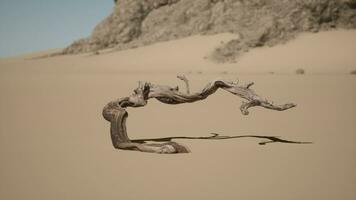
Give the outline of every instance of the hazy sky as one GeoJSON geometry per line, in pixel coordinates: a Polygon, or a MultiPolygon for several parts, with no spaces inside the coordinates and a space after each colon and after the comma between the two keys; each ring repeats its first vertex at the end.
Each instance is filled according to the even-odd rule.
{"type": "Polygon", "coordinates": [[[14,55],[52,48],[62,48],[68,45],[74,40],[84,37],[89,36],[94,26],[108,15],[112,11],[114,0],[0,0],[0,57],[4,57],[14,55]]]}

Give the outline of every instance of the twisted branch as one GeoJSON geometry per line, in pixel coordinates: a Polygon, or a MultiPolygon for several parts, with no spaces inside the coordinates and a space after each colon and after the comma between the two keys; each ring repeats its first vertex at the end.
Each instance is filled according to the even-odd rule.
{"type": "Polygon", "coordinates": [[[139,82],[139,86],[135,89],[133,94],[128,97],[121,98],[106,105],[103,110],[103,115],[105,119],[111,123],[111,138],[114,147],[118,149],[142,151],[142,152],[163,153],[187,153],[190,151],[187,147],[171,141],[163,143],[152,143],[150,144],[131,141],[127,134],[126,125],[126,121],[128,114],[125,108],[130,107],[144,107],[149,99],[154,98],[163,103],[168,104],[174,104],[191,103],[205,99],[214,93],[220,88],[232,94],[240,97],[246,100],[240,107],[241,112],[245,115],[249,114],[248,108],[259,106],[269,109],[280,111],[286,110],[296,106],[295,104],[291,103],[279,105],[274,104],[256,94],[250,87],[255,83],[250,83],[240,86],[237,82],[233,82],[222,80],[215,80],[207,84],[201,91],[191,94],[190,95],[189,82],[185,76],[178,76],[178,78],[184,81],[186,85],[186,93],[180,92],[178,87],[173,88],[169,86],[157,85],[145,82],[146,83],[139,82]]]}

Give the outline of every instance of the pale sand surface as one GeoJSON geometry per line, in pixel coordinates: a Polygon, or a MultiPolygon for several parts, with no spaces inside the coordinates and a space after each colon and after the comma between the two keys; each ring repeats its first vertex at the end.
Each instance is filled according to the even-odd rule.
{"type": "Polygon", "coordinates": [[[318,200],[333,199],[356,200],[356,89],[356,76],[350,75],[349,71],[356,68],[354,45],[348,44],[356,41],[356,31],[340,31],[334,32],[305,35],[285,45],[255,50],[241,58],[239,63],[227,65],[216,65],[202,59],[209,48],[234,35],[194,37],[121,52],[110,53],[97,56],[87,55],[66,56],[32,60],[24,60],[35,54],[0,61],[0,199],[83,199],[90,200],[103,199],[107,200],[116,199],[247,199],[296,200],[305,199],[318,200]],[[202,102],[174,106],[162,104],[152,99],[145,108],[128,109],[128,132],[131,138],[147,138],[177,136],[207,136],[212,132],[230,136],[251,134],[258,135],[280,136],[284,139],[314,142],[305,145],[273,143],[263,146],[257,145],[261,140],[250,138],[223,140],[176,140],[190,147],[192,154],[164,155],[114,150],[109,135],[109,123],[101,117],[102,107],[111,100],[130,94],[140,80],[179,86],[183,89],[183,84],[174,75],[189,72],[193,91],[200,89],[210,80],[219,77],[230,79],[239,78],[241,82],[254,81],[256,92],[278,103],[295,102],[298,106],[282,113],[259,108],[251,109],[250,115],[244,117],[239,110],[241,100],[223,91],[219,91],[202,102]],[[306,75],[294,75],[295,68],[305,65],[306,75]],[[325,50],[327,46],[333,47],[329,51],[325,50]],[[274,70],[274,75],[266,74],[274,70]]]}

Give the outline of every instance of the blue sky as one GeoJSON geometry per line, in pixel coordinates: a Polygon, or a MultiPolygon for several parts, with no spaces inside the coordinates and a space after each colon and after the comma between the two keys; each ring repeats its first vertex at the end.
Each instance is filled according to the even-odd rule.
{"type": "Polygon", "coordinates": [[[53,48],[62,48],[68,45],[75,40],[84,37],[89,36],[93,28],[113,10],[114,0],[0,0],[0,57],[4,57],[53,48]]]}

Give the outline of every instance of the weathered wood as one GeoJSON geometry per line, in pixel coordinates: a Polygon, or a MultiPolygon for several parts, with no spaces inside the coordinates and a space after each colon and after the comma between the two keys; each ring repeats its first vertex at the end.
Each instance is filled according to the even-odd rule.
{"type": "Polygon", "coordinates": [[[146,83],[139,82],[139,86],[135,89],[133,94],[128,97],[121,98],[106,105],[103,110],[103,115],[105,119],[111,123],[111,138],[114,147],[118,149],[157,153],[188,153],[189,149],[182,145],[172,141],[161,143],[150,143],[152,144],[132,141],[128,138],[126,127],[126,121],[128,114],[125,108],[130,107],[144,107],[149,99],[154,98],[163,103],[168,104],[174,104],[191,103],[205,99],[214,93],[220,88],[246,100],[240,107],[241,112],[245,115],[249,114],[248,108],[259,106],[269,109],[280,111],[286,110],[296,106],[295,104],[291,103],[280,105],[276,105],[264,98],[256,94],[251,88],[254,83],[249,83],[245,85],[238,85],[238,82],[234,82],[222,80],[215,80],[207,84],[201,91],[191,94],[190,95],[189,80],[184,76],[178,76],[178,78],[184,81],[186,85],[186,92],[184,93],[180,92],[178,87],[173,88],[169,86],[157,85],[145,82],[146,83]]]}

